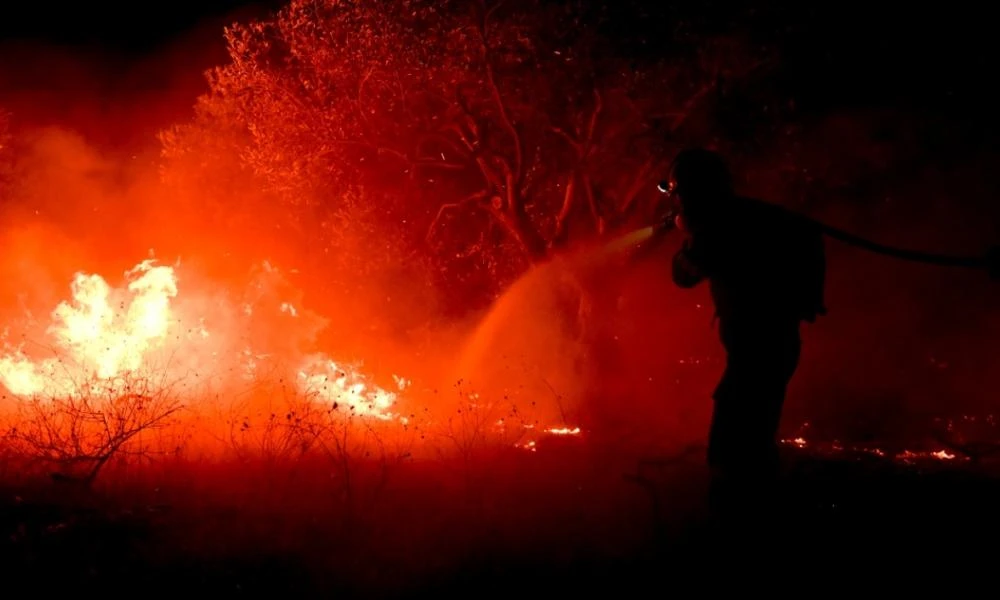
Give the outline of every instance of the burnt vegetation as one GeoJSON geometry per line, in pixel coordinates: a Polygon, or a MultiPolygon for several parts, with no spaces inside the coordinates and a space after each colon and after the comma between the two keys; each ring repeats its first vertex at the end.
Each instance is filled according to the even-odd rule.
{"type": "MultiPolygon", "coordinates": [[[[702,510],[701,446],[682,447],[691,427],[702,428],[714,361],[690,358],[712,334],[700,298],[661,296],[665,267],[649,260],[631,276],[602,274],[566,282],[568,314],[587,350],[579,364],[586,400],[577,413],[585,433],[527,441],[522,432],[537,425],[506,395],[488,403],[465,393],[442,433],[426,426],[418,409],[395,434],[338,404],[317,403],[282,380],[253,392],[270,398],[266,410],[236,396],[225,416],[224,456],[202,456],[184,435],[159,436],[190,404],[150,378],[129,379],[114,389],[19,401],[21,413],[0,439],[0,570],[25,585],[130,592],[202,589],[221,594],[381,595],[469,592],[485,595],[642,589],[698,581],[705,566],[751,565],[761,552],[804,575],[874,564],[862,577],[885,576],[893,559],[945,571],[972,539],[998,533],[996,476],[997,288],[969,273],[894,264],[830,245],[830,321],[816,326],[786,420],[787,460],[772,527],[753,529],[764,516],[752,513],[723,537],[702,510]]],[[[529,269],[648,223],[664,209],[655,188],[674,152],[690,144],[712,145],[733,159],[740,189],[888,243],[973,254],[1000,239],[995,179],[995,92],[965,76],[981,67],[980,25],[911,8],[911,34],[871,7],[775,2],[725,9],[711,3],[557,0],[293,0],[268,18],[236,22],[224,31],[227,59],[207,73],[208,88],[189,119],[161,128],[156,167],[180,232],[223,254],[230,241],[248,255],[279,247],[310,280],[306,301],[350,298],[386,320],[357,335],[399,336],[406,346],[428,322],[475,319],[529,269]],[[924,43],[957,36],[947,50],[924,43]]],[[[0,111],[0,208],[13,218],[27,165],[18,151],[31,134],[14,113],[0,111]]],[[[339,334],[359,327],[347,309],[329,327],[339,334]]]]}

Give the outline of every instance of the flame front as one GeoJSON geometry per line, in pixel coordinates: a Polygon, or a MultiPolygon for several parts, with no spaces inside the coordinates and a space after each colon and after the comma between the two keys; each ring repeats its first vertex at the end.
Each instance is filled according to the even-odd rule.
{"type": "Polygon", "coordinates": [[[114,290],[100,275],[78,273],[71,284],[72,300],[60,303],[52,313],[52,323],[46,331],[52,337],[54,356],[34,361],[26,355],[22,344],[0,359],[0,382],[13,393],[20,396],[61,396],[79,393],[81,382],[100,382],[137,370],[141,367],[148,353],[163,346],[171,325],[170,300],[177,295],[177,284],[173,267],[155,265],[151,259],[141,263],[126,273],[127,288],[114,290]]]}
{"type": "MultiPolygon", "coordinates": [[[[65,348],[74,361],[99,379],[108,379],[124,372],[135,371],[140,367],[147,352],[159,346],[167,335],[171,319],[170,300],[177,295],[176,278],[172,268],[164,266],[153,266],[152,261],[144,261],[126,274],[128,299],[120,290],[112,290],[105,280],[97,275],[77,274],[72,289],[74,302],[60,304],[53,313],[54,323],[50,330],[60,348],[65,348]],[[115,303],[123,309],[116,312],[115,303]]],[[[38,392],[44,382],[36,381],[35,385],[38,392]]]]}
{"type": "MultiPolygon", "coordinates": [[[[273,402],[305,403],[325,418],[366,420],[410,426],[416,407],[408,406],[406,416],[400,413],[401,395],[410,388],[411,381],[395,375],[387,388],[376,383],[358,362],[344,362],[322,353],[304,353],[290,348],[289,339],[299,336],[300,327],[311,331],[311,316],[284,297],[272,268],[266,268],[267,279],[253,282],[254,300],[248,303],[184,279],[179,285],[176,268],[147,259],[124,273],[124,283],[116,287],[97,274],[77,273],[70,283],[70,296],[49,313],[49,321],[38,328],[27,327],[18,344],[7,343],[0,360],[0,385],[15,397],[52,403],[70,399],[113,405],[115,398],[155,395],[167,390],[171,398],[195,410],[190,413],[198,427],[220,427],[237,417],[244,430],[253,427],[250,416],[274,413],[273,402]],[[212,422],[203,420],[215,410],[238,410],[226,405],[240,406],[239,411],[212,422]],[[285,383],[290,381],[293,398],[286,397],[285,383]],[[275,287],[260,295],[261,285],[275,287]]],[[[573,437],[581,435],[579,427],[528,422],[520,414],[518,430],[504,430],[503,419],[498,424],[506,444],[535,451],[539,436],[573,437]]],[[[449,423],[448,415],[422,411],[420,426],[449,423]]],[[[470,412],[493,410],[478,405],[478,393],[471,393],[470,412]]],[[[280,411],[292,419],[292,409],[280,411]]]]}
{"type": "MultiPolygon", "coordinates": [[[[388,420],[397,417],[391,411],[397,399],[396,394],[369,383],[365,375],[358,371],[346,368],[333,361],[321,356],[313,359],[299,373],[300,387],[308,394],[327,403],[335,410],[343,410],[348,414],[388,420]]],[[[407,381],[396,377],[397,385],[401,391],[407,386],[407,381]]]]}
{"type": "MultiPolygon", "coordinates": [[[[174,361],[204,369],[212,368],[204,358],[230,354],[242,361],[252,361],[263,355],[255,349],[242,353],[206,349],[205,341],[215,334],[227,335],[234,332],[212,331],[210,315],[176,315],[174,301],[179,294],[175,268],[146,260],[125,273],[126,286],[114,288],[98,274],[77,273],[71,284],[71,299],[60,303],[51,313],[51,323],[45,330],[49,343],[33,345],[51,350],[46,357],[37,357],[27,351],[24,343],[14,346],[7,344],[7,351],[0,359],[0,383],[17,397],[69,397],[114,390],[113,381],[127,377],[154,377],[163,381],[176,355],[186,355],[186,360],[174,361]]],[[[347,414],[388,420],[395,417],[391,411],[397,400],[397,394],[372,384],[363,373],[320,354],[307,357],[280,357],[297,363],[297,391],[316,402],[321,402],[347,414]]],[[[283,302],[279,312],[298,316],[289,303],[283,302]]],[[[232,315],[241,313],[230,306],[221,309],[232,315]]],[[[402,391],[407,381],[397,377],[397,387],[402,391]]],[[[200,380],[211,373],[198,373],[200,380]]],[[[256,365],[243,364],[247,370],[256,365]]]]}

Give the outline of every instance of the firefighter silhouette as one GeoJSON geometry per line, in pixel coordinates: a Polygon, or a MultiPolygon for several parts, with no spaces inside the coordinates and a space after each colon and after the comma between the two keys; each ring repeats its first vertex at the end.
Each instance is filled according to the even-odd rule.
{"type": "Polygon", "coordinates": [[[708,445],[708,463],[718,475],[757,478],[773,474],[778,467],[777,433],[787,388],[800,360],[800,323],[813,322],[824,312],[825,253],[823,231],[815,223],[774,205],[736,195],[726,163],[716,154],[706,150],[692,149],[679,153],[674,162],[668,189],[679,200],[680,210],[674,223],[687,237],[673,259],[673,280],[680,287],[691,288],[706,280],[714,303],[720,339],[726,352],[726,369],[713,395],[714,405],[708,445]]]}
{"type": "Polygon", "coordinates": [[[994,247],[982,256],[951,256],[887,247],[759,200],[736,194],[728,167],[717,153],[697,148],[679,152],[673,163],[670,180],[660,183],[660,190],[675,198],[679,206],[656,229],[658,234],[677,228],[686,234],[680,249],[673,258],[673,280],[680,288],[691,288],[707,280],[715,307],[720,338],[726,353],[726,369],[713,395],[714,405],[708,445],[708,461],[718,479],[746,483],[770,478],[778,470],[777,433],[788,385],[797,368],[801,349],[800,327],[803,322],[811,323],[826,313],[824,299],[826,264],[824,241],[826,236],[866,250],[900,259],[930,264],[986,270],[994,281],[1000,276],[1000,248],[994,247]]]}

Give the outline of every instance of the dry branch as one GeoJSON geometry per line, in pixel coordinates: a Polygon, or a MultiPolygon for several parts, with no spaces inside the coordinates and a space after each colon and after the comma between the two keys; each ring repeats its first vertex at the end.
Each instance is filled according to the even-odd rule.
{"type": "Polygon", "coordinates": [[[77,393],[58,397],[36,397],[19,401],[19,420],[8,432],[7,439],[16,446],[28,461],[50,465],[56,469],[51,475],[54,481],[74,481],[90,487],[102,470],[112,459],[123,456],[144,457],[151,453],[148,448],[130,448],[136,438],[146,431],[161,427],[184,407],[170,386],[156,384],[151,379],[128,375],[97,387],[91,382],[79,387],[77,393]]]}

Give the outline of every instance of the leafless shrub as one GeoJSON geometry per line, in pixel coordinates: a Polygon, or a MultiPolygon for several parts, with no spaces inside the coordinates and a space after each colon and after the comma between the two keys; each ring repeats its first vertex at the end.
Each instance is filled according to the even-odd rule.
{"type": "Polygon", "coordinates": [[[280,378],[265,377],[259,379],[255,387],[233,403],[229,408],[227,445],[238,460],[249,462],[263,460],[265,466],[292,469],[302,461],[318,459],[326,465],[344,511],[344,522],[352,522],[361,510],[376,503],[387,485],[392,470],[410,458],[411,445],[419,430],[398,419],[382,420],[372,416],[358,414],[348,406],[329,401],[314,390],[301,389],[280,378]]]}
{"type": "Polygon", "coordinates": [[[520,411],[517,406],[507,398],[484,397],[461,381],[455,384],[459,402],[453,413],[441,424],[438,435],[446,441],[444,447],[437,450],[443,455],[457,454],[462,476],[470,492],[479,488],[476,475],[485,475],[484,462],[521,444],[539,424],[520,411]]]}
{"type": "Polygon", "coordinates": [[[324,433],[326,426],[322,408],[279,380],[276,385],[258,385],[244,398],[238,398],[230,407],[230,415],[228,419],[228,446],[238,460],[246,461],[260,459],[272,464],[300,458],[316,448],[318,440],[324,433]]]}
{"type": "Polygon", "coordinates": [[[183,406],[174,386],[158,378],[127,373],[108,379],[93,378],[76,386],[72,393],[49,396],[40,395],[18,400],[14,420],[6,436],[11,448],[27,462],[46,467],[53,481],[77,483],[89,488],[111,459],[138,459],[163,450],[143,444],[141,437],[144,433],[163,427],[183,406]]]}
{"type": "Polygon", "coordinates": [[[324,433],[319,439],[319,447],[329,460],[345,512],[345,519],[348,523],[359,516],[359,512],[376,504],[382,495],[389,481],[391,471],[411,456],[406,444],[391,444],[386,441],[388,430],[368,418],[347,414],[338,414],[335,409],[327,412],[328,417],[324,433]]]}

